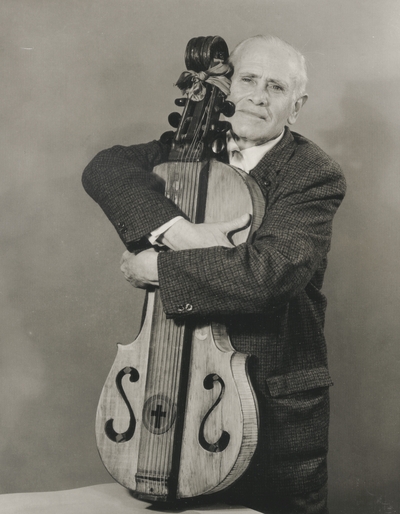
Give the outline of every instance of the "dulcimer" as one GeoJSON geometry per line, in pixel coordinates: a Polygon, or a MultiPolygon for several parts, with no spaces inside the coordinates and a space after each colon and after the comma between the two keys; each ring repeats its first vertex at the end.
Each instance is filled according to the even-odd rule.
{"type": "MultiPolygon", "coordinates": [[[[156,502],[190,498],[219,492],[233,484],[246,470],[256,449],[258,433],[258,412],[256,399],[247,371],[248,355],[236,352],[231,344],[226,326],[217,322],[186,318],[185,322],[166,318],[158,290],[154,288],[146,293],[145,317],[139,334],[132,344],[118,346],[116,358],[101,393],[96,419],[97,446],[103,463],[113,478],[143,500],[156,502]]],[[[172,139],[168,161],[154,168],[153,172],[164,182],[166,195],[195,223],[231,220],[245,213],[252,214],[252,225],[232,235],[234,245],[248,242],[261,222],[265,208],[263,196],[254,179],[242,171],[221,162],[229,123],[219,120],[220,114],[232,115],[234,106],[226,101],[229,85],[228,47],[222,37],[194,37],[188,43],[185,56],[186,67],[177,84],[186,96],[174,102],[183,108],[182,114],[174,113],[168,118],[176,130],[168,136],[172,139]]]]}

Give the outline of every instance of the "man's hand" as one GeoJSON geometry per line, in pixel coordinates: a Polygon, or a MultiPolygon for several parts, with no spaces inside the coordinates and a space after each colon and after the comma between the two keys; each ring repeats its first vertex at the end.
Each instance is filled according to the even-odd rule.
{"type": "MultiPolygon", "coordinates": [[[[228,237],[230,233],[244,228],[249,224],[251,217],[248,213],[231,221],[215,223],[194,224],[184,219],[178,221],[163,234],[159,239],[161,243],[175,251],[188,249],[205,248],[215,246],[234,247],[228,237]]],[[[125,279],[137,288],[145,288],[149,286],[159,286],[157,261],[158,253],[153,249],[149,249],[136,254],[125,251],[121,260],[121,271],[123,272],[125,279]]]]}
{"type": "Polygon", "coordinates": [[[232,232],[245,228],[249,223],[251,218],[250,214],[246,214],[238,218],[225,222],[211,223],[195,224],[183,219],[178,221],[163,234],[159,239],[160,242],[169,248],[176,251],[181,250],[219,246],[230,247],[234,246],[227,236],[232,232]]]}
{"type": "Polygon", "coordinates": [[[159,286],[158,277],[157,259],[158,253],[153,249],[147,249],[135,255],[126,250],[122,256],[120,268],[124,275],[125,279],[137,288],[145,288],[149,286],[159,286]]]}

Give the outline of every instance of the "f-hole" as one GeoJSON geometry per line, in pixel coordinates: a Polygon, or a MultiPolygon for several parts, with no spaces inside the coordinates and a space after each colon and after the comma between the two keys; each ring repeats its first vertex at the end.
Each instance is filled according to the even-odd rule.
{"type": "Polygon", "coordinates": [[[129,380],[136,383],[139,379],[139,372],[134,368],[130,367],[126,367],[117,374],[115,381],[117,389],[125,403],[129,413],[129,424],[128,428],[125,432],[119,433],[114,430],[113,425],[114,419],[112,418],[105,423],[105,433],[110,440],[116,443],[121,443],[129,441],[133,437],[136,426],[136,419],[132,408],[128,400],[122,385],[122,380],[126,375],[130,375],[129,380]]]}
{"type": "Polygon", "coordinates": [[[207,421],[212,412],[220,402],[224,394],[225,388],[224,382],[220,376],[216,374],[208,374],[202,383],[205,389],[209,390],[213,389],[216,382],[220,383],[220,394],[215,402],[209,410],[206,415],[202,421],[199,431],[199,441],[201,446],[207,451],[214,453],[220,452],[224,451],[227,447],[229,443],[230,439],[230,434],[224,430],[221,435],[221,436],[216,442],[212,443],[208,442],[205,437],[204,432],[204,428],[207,421]]]}

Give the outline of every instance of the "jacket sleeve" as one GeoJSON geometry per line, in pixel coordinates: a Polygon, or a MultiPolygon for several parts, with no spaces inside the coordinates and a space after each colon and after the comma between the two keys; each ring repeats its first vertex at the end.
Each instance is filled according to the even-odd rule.
{"type": "Polygon", "coordinates": [[[128,249],[144,246],[148,241],[143,238],[153,230],[175,217],[183,214],[174,203],[164,196],[164,185],[159,177],[152,172],[154,166],[166,161],[169,150],[169,146],[158,141],[148,143],[126,147],[116,146],[101,152],[90,162],[83,172],[82,181],[85,190],[100,206],[117,231],[120,237],[128,249]]]}
{"type": "Polygon", "coordinates": [[[283,305],[304,289],[318,268],[323,265],[330,246],[333,217],[345,193],[345,182],[339,166],[333,160],[330,165],[301,173],[291,170],[286,172],[270,198],[263,222],[257,231],[253,243],[245,243],[233,248],[218,247],[172,252],[160,252],[158,262],[161,297],[167,316],[177,318],[192,315],[207,316],[216,315],[233,315],[241,313],[257,313],[283,305]]]}

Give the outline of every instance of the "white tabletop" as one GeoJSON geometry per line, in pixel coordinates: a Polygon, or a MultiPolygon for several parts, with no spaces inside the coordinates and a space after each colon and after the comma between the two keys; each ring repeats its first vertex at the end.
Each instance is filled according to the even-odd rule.
{"type": "MultiPolygon", "coordinates": [[[[154,514],[158,512],[147,503],[134,499],[125,488],[116,483],[91,486],[77,489],[62,491],[6,494],[0,495],[0,514],[146,514],[154,514]]],[[[178,512],[193,513],[222,514],[226,513],[233,514],[248,514],[256,512],[248,508],[215,504],[178,512]]]]}

